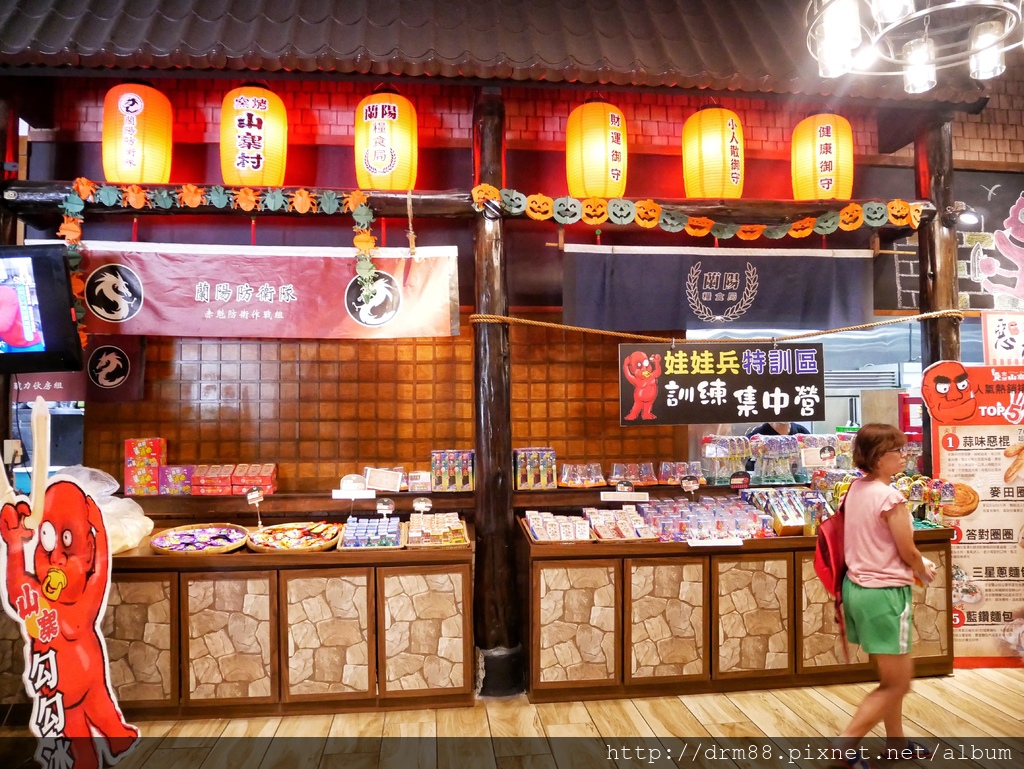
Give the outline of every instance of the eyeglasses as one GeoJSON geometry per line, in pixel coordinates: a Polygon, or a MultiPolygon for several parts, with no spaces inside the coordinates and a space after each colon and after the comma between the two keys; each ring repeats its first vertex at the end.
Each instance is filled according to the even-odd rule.
{"type": "Polygon", "coordinates": [[[906,457],[909,452],[909,446],[905,445],[897,449],[893,449],[885,453],[899,453],[901,457],[906,457]]]}

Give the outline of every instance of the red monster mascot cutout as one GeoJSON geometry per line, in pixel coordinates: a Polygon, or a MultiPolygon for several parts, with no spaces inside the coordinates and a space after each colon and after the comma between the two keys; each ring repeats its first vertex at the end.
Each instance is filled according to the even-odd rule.
{"type": "Polygon", "coordinates": [[[652,420],[657,418],[652,409],[658,393],[658,379],[662,374],[660,353],[649,357],[643,351],[635,351],[624,358],[623,372],[627,380],[634,388],[634,401],[633,406],[629,413],[625,416],[625,420],[634,420],[639,416],[645,420],[652,420]]]}
{"type": "Polygon", "coordinates": [[[4,568],[4,578],[0,583],[0,596],[5,611],[21,625],[25,646],[24,685],[33,702],[30,728],[38,739],[35,759],[47,769],[95,769],[102,755],[106,765],[125,755],[139,739],[138,729],[126,723],[112,693],[106,646],[100,628],[107,604],[111,559],[105,526],[98,505],[69,477],[55,476],[46,486],[49,457],[49,413],[44,402],[37,398],[32,417],[34,452],[31,498],[15,496],[4,471],[0,472],[0,540],[0,563],[4,568]]]}
{"type": "Polygon", "coordinates": [[[940,361],[927,368],[923,373],[921,389],[923,399],[931,417],[935,422],[943,424],[962,422],[969,420],[975,415],[978,406],[974,391],[971,389],[968,372],[961,363],[954,361],[940,361]]]}

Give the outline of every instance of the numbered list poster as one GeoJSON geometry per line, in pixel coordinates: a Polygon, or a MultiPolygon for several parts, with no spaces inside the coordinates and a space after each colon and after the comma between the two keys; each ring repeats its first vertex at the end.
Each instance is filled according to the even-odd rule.
{"type": "Polygon", "coordinates": [[[933,456],[936,476],[956,484],[956,500],[943,508],[942,522],[954,529],[952,552],[952,592],[955,656],[1013,658],[1024,664],[1024,468],[1024,367],[966,367],[946,360],[928,368],[923,376],[922,393],[932,418],[933,456]]]}

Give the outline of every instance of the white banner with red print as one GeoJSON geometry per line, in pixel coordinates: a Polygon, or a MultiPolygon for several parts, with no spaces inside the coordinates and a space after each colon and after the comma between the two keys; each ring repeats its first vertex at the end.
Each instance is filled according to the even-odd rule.
{"type": "Polygon", "coordinates": [[[302,339],[431,337],[458,335],[457,249],[453,246],[420,247],[413,258],[405,248],[376,248],[372,258],[377,270],[371,298],[365,299],[356,271],[355,248],[193,245],[93,241],[82,244],[87,314],[86,328],[89,333],[217,338],[298,338],[302,339]]]}

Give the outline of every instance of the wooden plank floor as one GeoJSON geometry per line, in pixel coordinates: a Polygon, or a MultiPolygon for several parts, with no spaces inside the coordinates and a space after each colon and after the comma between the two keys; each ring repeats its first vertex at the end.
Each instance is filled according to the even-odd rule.
{"type": "MultiPolygon", "coordinates": [[[[507,698],[480,698],[473,707],[285,717],[136,722],[148,740],[117,766],[126,769],[206,769],[241,765],[261,769],[506,769],[569,769],[608,765],[608,746],[623,744],[655,746],[678,755],[693,738],[774,738],[782,746],[835,735],[846,724],[872,684],[853,684],[792,689],[532,705],[524,695],[507,698]],[[393,740],[389,737],[435,737],[439,740],[393,740]],[[445,742],[446,737],[477,738],[445,742]],[[239,736],[265,739],[232,741],[239,736]],[[298,742],[291,737],[313,738],[298,742]]],[[[1024,733],[1024,668],[958,670],[950,677],[918,679],[904,705],[908,735],[934,743],[945,738],[1015,738],[1007,743],[1019,749],[1024,733]]],[[[721,769],[750,769],[758,764],[733,755],[733,760],[693,761],[694,766],[721,769]]],[[[617,769],[638,769],[649,762],[627,755],[614,761],[617,769]]],[[[0,737],[24,737],[26,729],[0,726],[0,737]]],[[[798,761],[794,766],[815,766],[815,761],[798,761]]]]}

